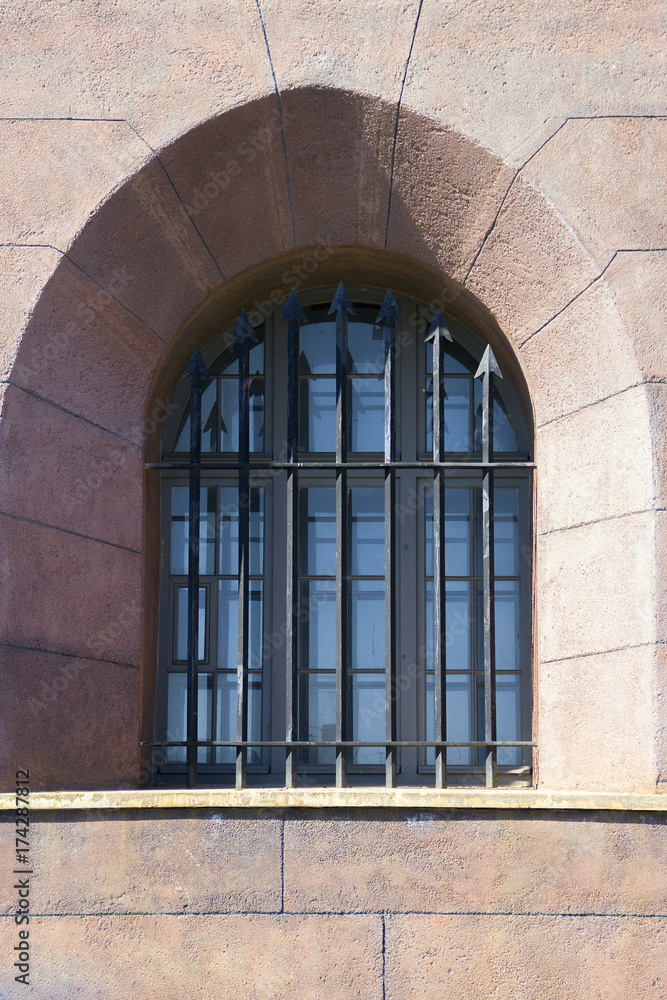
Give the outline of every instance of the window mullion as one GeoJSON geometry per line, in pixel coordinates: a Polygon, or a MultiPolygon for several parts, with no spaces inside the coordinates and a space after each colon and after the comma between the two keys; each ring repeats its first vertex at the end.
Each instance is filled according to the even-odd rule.
{"type": "MultiPolygon", "coordinates": [[[[239,462],[238,485],[238,616],[237,673],[237,739],[240,744],[246,744],[248,737],[248,651],[249,597],[249,514],[250,499],[249,480],[249,355],[250,341],[256,339],[246,311],[242,310],[235,329],[235,338],[238,344],[239,392],[239,433],[238,450],[239,462]]],[[[244,788],[247,782],[247,746],[239,745],[236,750],[236,788],[244,788]]]]}

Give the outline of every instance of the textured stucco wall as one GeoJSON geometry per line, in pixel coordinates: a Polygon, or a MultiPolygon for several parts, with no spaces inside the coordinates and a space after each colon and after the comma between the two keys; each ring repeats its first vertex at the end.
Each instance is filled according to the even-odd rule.
{"type": "MultiPolygon", "coordinates": [[[[667,982],[667,830],[663,814],[471,811],[326,810],[248,811],[200,810],[133,810],[100,814],[72,812],[34,813],[31,935],[34,945],[31,995],[44,1000],[66,1000],[80,996],[116,999],[177,997],[272,998],[429,1000],[446,997],[506,1000],[519,996],[575,1000],[587,995],[612,1000],[647,1000],[660,997],[667,982]]],[[[7,956],[16,941],[12,918],[0,920],[0,950],[7,956]]],[[[20,995],[5,962],[0,971],[2,997],[20,995]]],[[[12,849],[13,829],[7,822],[0,825],[4,855],[12,849]]]]}
{"type": "Polygon", "coordinates": [[[651,791],[664,779],[667,754],[664,719],[664,387],[667,377],[664,290],[667,275],[665,5],[561,2],[545,11],[523,2],[294,2],[5,4],[2,27],[0,282],[2,601],[3,762],[9,777],[19,737],[38,763],[36,779],[47,787],[107,787],[136,782],[140,691],[149,701],[154,599],[142,463],[153,425],[188,347],[205,329],[206,308],[227,311],[281,287],[280,274],[322,242],[345,273],[392,274],[406,291],[441,288],[520,369],[534,406],[537,457],[535,698],[543,786],[651,791]],[[334,250],[362,248],[366,263],[348,263],[334,250]]]}

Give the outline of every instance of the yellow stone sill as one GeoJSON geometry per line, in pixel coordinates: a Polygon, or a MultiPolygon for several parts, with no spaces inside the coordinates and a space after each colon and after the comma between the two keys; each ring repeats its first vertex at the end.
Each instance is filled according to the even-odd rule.
{"type": "MultiPolygon", "coordinates": [[[[420,787],[403,787],[395,789],[372,787],[339,789],[338,788],[278,788],[174,790],[170,789],[138,790],[33,792],[30,796],[30,811],[104,809],[108,810],[178,808],[245,808],[249,809],[322,808],[479,809],[591,810],[667,812],[667,795],[655,794],[575,791],[557,791],[503,788],[492,790],[473,788],[451,788],[442,790],[420,787]]],[[[14,793],[0,793],[0,810],[13,810],[16,806],[14,793]]]]}

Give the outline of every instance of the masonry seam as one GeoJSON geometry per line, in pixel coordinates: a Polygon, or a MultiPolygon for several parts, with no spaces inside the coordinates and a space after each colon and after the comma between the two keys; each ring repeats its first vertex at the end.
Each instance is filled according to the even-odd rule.
{"type": "Polygon", "coordinates": [[[552,424],[582,412],[587,409],[609,400],[640,387],[652,385],[662,385],[667,384],[667,380],[657,379],[645,379],[641,381],[634,383],[598,399],[585,404],[573,410],[566,412],[543,423],[538,425],[538,429],[540,430],[552,424]]]}
{"type": "Polygon", "coordinates": [[[260,0],[255,0],[266,49],[271,74],[273,79],[280,121],[286,183],[294,247],[298,247],[291,181],[289,170],[288,154],[284,121],[282,98],[278,83],[270,47],[265,21],[260,0]]]}
{"type": "Polygon", "coordinates": [[[59,404],[17,383],[10,379],[5,380],[0,380],[0,385],[10,386],[15,389],[68,415],[89,425],[118,440],[131,447],[141,449],[140,445],[111,430],[100,425],[79,414],[75,413],[59,404]]]}
{"type": "MultiPolygon", "coordinates": [[[[33,917],[58,919],[98,917],[153,917],[157,918],[170,917],[178,918],[255,917],[336,917],[360,918],[376,916],[383,918],[383,926],[387,911],[364,910],[356,912],[327,910],[293,911],[283,914],[268,910],[236,910],[216,911],[203,911],[176,912],[162,911],[104,911],[57,913],[33,913],[33,917]]],[[[573,919],[666,920],[667,913],[652,913],[582,912],[522,911],[422,911],[402,910],[391,912],[391,916],[398,918],[405,917],[462,917],[515,918],[532,919],[536,918],[573,919]]],[[[14,921],[14,914],[0,914],[2,918],[14,921]]]]}
{"type": "Polygon", "coordinates": [[[574,524],[551,529],[547,531],[539,532],[539,537],[546,537],[555,534],[579,528],[640,515],[649,514],[660,512],[665,512],[666,508],[662,507],[652,507],[649,508],[622,513],[599,518],[587,521],[578,522],[574,524]]]}
{"type": "Polygon", "coordinates": [[[624,652],[636,649],[643,649],[657,647],[663,647],[667,644],[667,640],[656,640],[654,641],[635,644],[609,649],[577,654],[541,661],[543,665],[555,663],[564,662],[597,656],[601,656],[619,652],[624,652]]]}
{"type": "Polygon", "coordinates": [[[44,527],[51,530],[68,534],[77,537],[122,550],[137,555],[141,555],[141,552],[119,544],[107,541],[62,527],[26,517],[2,510],[0,510],[0,516],[8,517],[21,522],[44,527]]]}
{"type": "Polygon", "coordinates": [[[109,659],[103,659],[79,653],[70,653],[42,647],[32,647],[8,642],[0,641],[0,647],[5,648],[28,652],[37,652],[72,659],[103,663],[109,665],[117,666],[127,669],[138,670],[138,664],[131,664],[109,659]]]}
{"type": "Polygon", "coordinates": [[[386,1000],[386,913],[381,913],[381,920],[382,924],[381,929],[381,940],[382,962],[382,1000],[386,1000]]]}
{"type": "Polygon", "coordinates": [[[418,7],[407,57],[401,82],[397,104],[396,111],[390,168],[388,202],[385,232],[384,248],[387,249],[391,212],[394,178],[396,149],[403,95],[411,58],[423,5],[423,0],[419,0],[418,7]]]}
{"type": "Polygon", "coordinates": [[[285,831],[285,815],[283,814],[281,826],[281,907],[280,912],[285,913],[285,907],[284,903],[285,897],[285,853],[284,849],[285,831]]]}
{"type": "Polygon", "coordinates": [[[225,276],[214,255],[203,236],[183,201],[179,192],[175,184],[165,166],[160,155],[140,133],[132,123],[126,120],[127,125],[146,146],[157,161],[180,204],[184,213],[187,217],[205,249],[224,281],[225,276]]]}

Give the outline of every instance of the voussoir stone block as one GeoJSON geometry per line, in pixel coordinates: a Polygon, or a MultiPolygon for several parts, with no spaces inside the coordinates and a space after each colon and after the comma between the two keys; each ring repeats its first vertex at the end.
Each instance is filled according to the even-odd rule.
{"type": "Polygon", "coordinates": [[[10,376],[14,383],[136,444],[144,441],[144,410],[147,395],[164,348],[160,339],[68,260],[64,259],[51,278],[30,318],[10,376]]]}
{"type": "Polygon", "coordinates": [[[306,0],[293,0],[288,4],[275,0],[262,0],[261,6],[278,85],[283,92],[303,86],[336,87],[374,95],[397,102],[414,31],[419,5],[417,0],[378,0],[372,5],[356,0],[341,4],[328,0],[314,4],[306,0]]]}
{"type": "Polygon", "coordinates": [[[500,325],[517,348],[562,310],[598,276],[593,262],[577,239],[564,227],[562,221],[543,195],[520,176],[512,186],[495,223],[466,280],[466,287],[476,294],[494,314],[500,325]]]}
{"type": "Polygon", "coordinates": [[[469,1000],[514,1000],[519,997],[539,997],[545,1000],[581,1000],[583,995],[611,1000],[654,1000],[667,978],[667,919],[640,918],[517,916],[436,916],[422,915],[391,916],[386,923],[386,1000],[440,1000],[445,996],[469,1000]]]}
{"type": "Polygon", "coordinates": [[[541,662],[566,659],[654,642],[663,630],[662,614],[656,605],[655,554],[656,513],[640,513],[564,529],[539,537],[537,551],[538,652],[541,662]]]}
{"type": "Polygon", "coordinates": [[[38,567],[34,573],[21,572],[12,574],[11,587],[6,587],[0,611],[0,631],[5,642],[25,648],[35,648],[134,665],[138,662],[141,610],[141,556],[128,550],[0,513],[3,543],[2,565],[38,567]]]}
{"type": "MultiPolygon", "coordinates": [[[[539,667],[538,699],[540,784],[551,789],[654,792],[658,775],[654,755],[656,725],[655,684],[655,648],[646,646],[542,663],[539,667]]],[[[656,869],[646,861],[645,872],[650,879],[656,878],[656,869]]],[[[635,865],[639,869],[644,862],[638,860],[635,865]]]]}
{"type": "Polygon", "coordinates": [[[664,115],[667,87],[661,68],[667,56],[664,27],[664,8],[660,0],[652,0],[642,7],[641,18],[628,6],[620,3],[582,4],[576,0],[560,0],[545,7],[520,0],[499,4],[489,0],[473,3],[455,2],[423,4],[404,90],[404,103],[444,124],[453,126],[516,165],[522,165],[568,117],[587,115],[664,115]]]}
{"type": "Polygon", "coordinates": [[[457,280],[464,279],[485,236],[491,227],[514,173],[503,161],[456,131],[438,126],[407,110],[403,110],[399,122],[393,177],[391,209],[387,244],[389,248],[427,260],[457,280]]]}
{"type": "MultiPolygon", "coordinates": [[[[69,1000],[75,995],[90,996],[92,986],[96,994],[106,1000],[125,1000],[129,995],[151,1000],[177,997],[181,1000],[200,1000],[203,986],[208,996],[224,996],[226,1000],[330,1000],[382,1000],[382,918],[362,916],[331,917],[323,916],[238,915],[180,916],[117,916],[45,917],[39,920],[39,974],[31,978],[31,995],[40,1000],[69,1000]]],[[[0,919],[3,952],[10,955],[17,936],[15,923],[0,919]]],[[[6,962],[1,972],[0,987],[7,996],[15,994],[12,969],[6,962]]]]}
{"type": "Polygon", "coordinates": [[[662,251],[618,253],[609,266],[605,274],[605,280],[632,339],[638,364],[646,378],[667,380],[667,338],[664,333],[667,328],[667,249],[662,251]]]}
{"type": "Polygon", "coordinates": [[[0,121],[0,136],[4,153],[0,167],[0,182],[3,192],[3,213],[1,243],[49,244],[65,252],[72,239],[111,190],[148,160],[151,151],[125,122],[65,121],[0,121]]]}
{"type": "Polygon", "coordinates": [[[203,124],[161,152],[161,160],[185,208],[224,276],[229,277],[264,259],[289,250],[294,246],[291,222],[280,114],[275,95],[271,94],[263,99],[241,105],[203,124]]]}
{"type": "Polygon", "coordinates": [[[525,173],[550,199],[573,227],[600,266],[606,265],[616,250],[648,249],[667,246],[667,118],[622,118],[610,117],[566,122],[563,127],[537,154],[527,165],[525,173]]]}
{"type": "Polygon", "coordinates": [[[480,814],[442,811],[437,813],[357,815],[287,817],[285,824],[285,909],[293,912],[496,912],[647,913],[664,912],[667,902],[667,874],[662,874],[660,860],[667,845],[667,826],[659,819],[645,823],[633,819],[619,826],[610,815],[591,823],[594,813],[575,817],[548,813],[488,812],[480,814]]]}
{"type": "Polygon", "coordinates": [[[8,378],[20,345],[25,325],[47,281],[61,259],[61,253],[50,247],[0,246],[0,379],[8,378]]]}
{"type": "Polygon", "coordinates": [[[71,247],[68,256],[106,291],[167,341],[179,327],[183,320],[222,279],[221,273],[178,197],[161,163],[154,158],[102,206],[71,247]]]}
{"type": "Polygon", "coordinates": [[[141,548],[143,463],[141,449],[101,430],[95,426],[9,384],[6,391],[0,426],[0,510],[21,517],[66,529],[137,551],[141,548]]]}
{"type": "Polygon", "coordinates": [[[539,429],[537,439],[539,465],[537,529],[542,534],[579,524],[651,509],[656,498],[650,404],[645,386],[638,386],[551,422],[539,429]]]}
{"type": "Polygon", "coordinates": [[[286,93],[283,98],[286,140],[296,236],[299,245],[359,245],[384,247],[390,186],[391,158],[396,118],[395,106],[375,98],[323,89],[308,88],[286,93]]]}
{"type": "Polygon", "coordinates": [[[46,914],[111,913],[141,914],[172,913],[279,912],[281,907],[281,819],[251,817],[239,812],[138,811],[105,812],[102,819],[92,815],[60,813],[39,815],[39,838],[35,839],[34,867],[40,871],[39,911],[46,914]],[[71,861],[73,854],[78,859],[74,869],[71,861]]]}
{"type": "Polygon", "coordinates": [[[642,378],[632,341],[605,284],[596,282],[542,329],[523,344],[519,354],[530,390],[538,427],[640,383],[642,378]]]}
{"type": "MultiPolygon", "coordinates": [[[[15,772],[20,766],[30,770],[31,790],[47,790],[134,787],[136,780],[139,732],[136,708],[139,696],[139,673],[136,668],[73,656],[64,656],[31,649],[14,649],[6,647],[1,650],[0,695],[5,710],[0,726],[0,786],[4,792],[15,789],[15,772]]],[[[60,862],[50,849],[42,853],[44,874],[60,862]]],[[[87,879],[103,859],[99,857],[79,872],[82,879],[87,879]]],[[[70,881],[75,868],[70,855],[67,863],[70,881]]],[[[33,846],[36,853],[40,850],[40,840],[36,837],[33,846]]],[[[11,837],[12,828],[3,823],[2,829],[11,837]]],[[[0,818],[13,819],[12,814],[3,813],[0,818]]]]}

